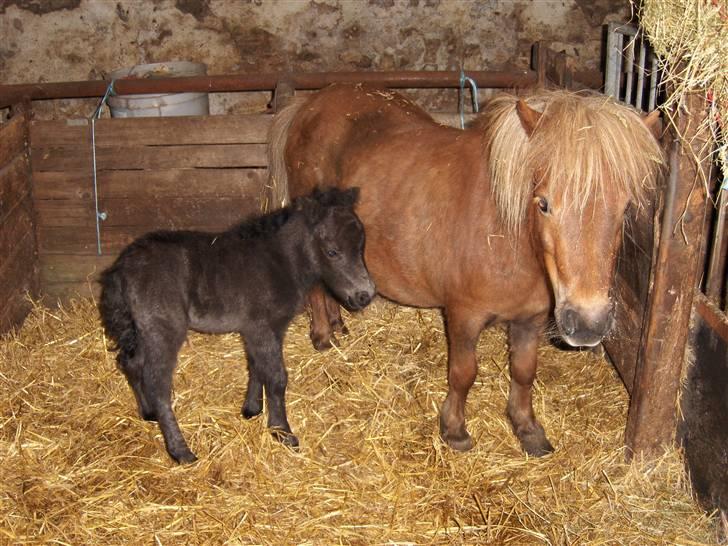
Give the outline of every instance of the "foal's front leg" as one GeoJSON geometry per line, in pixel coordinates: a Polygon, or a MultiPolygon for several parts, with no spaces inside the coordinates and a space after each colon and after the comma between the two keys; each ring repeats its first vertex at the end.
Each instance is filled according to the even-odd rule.
{"type": "Polygon", "coordinates": [[[537,362],[537,351],[540,335],[545,318],[541,317],[533,321],[511,322],[509,330],[511,383],[507,411],[515,433],[520,442],[522,447],[529,455],[542,456],[554,451],[553,447],[547,438],[544,429],[535,417],[532,405],[532,386],[536,376],[537,362]]]}
{"type": "Polygon", "coordinates": [[[293,435],[287,419],[285,403],[285,393],[287,385],[287,372],[284,365],[282,353],[282,335],[277,335],[272,332],[256,332],[245,339],[246,352],[248,356],[249,376],[248,389],[242,415],[251,417],[260,413],[262,406],[262,389],[264,389],[268,405],[268,426],[276,439],[291,447],[296,447],[299,443],[297,437],[293,435]]]}

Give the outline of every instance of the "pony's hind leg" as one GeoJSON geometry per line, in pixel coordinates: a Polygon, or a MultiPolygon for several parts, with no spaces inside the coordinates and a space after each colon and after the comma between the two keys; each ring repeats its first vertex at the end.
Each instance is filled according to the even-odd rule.
{"type": "Polygon", "coordinates": [[[147,332],[144,349],[145,353],[145,361],[142,371],[142,388],[144,397],[157,418],[165,443],[166,449],[170,456],[178,463],[190,463],[196,461],[196,456],[189,448],[183,436],[172,408],[171,397],[172,392],[173,374],[176,364],[178,352],[184,340],[185,333],[174,332],[170,329],[163,334],[151,335],[147,332]]]}
{"type": "Polygon", "coordinates": [[[465,451],[471,449],[473,444],[472,439],[465,426],[465,405],[467,396],[476,378],[477,372],[476,346],[479,335],[483,328],[486,320],[475,316],[468,312],[460,312],[456,310],[446,309],[446,320],[449,348],[448,371],[448,394],[441,408],[440,417],[440,431],[442,439],[452,448],[459,451],[465,451]]]}
{"type": "Polygon", "coordinates": [[[325,294],[325,305],[330,326],[333,332],[338,332],[345,336],[349,333],[348,329],[344,323],[341,314],[341,310],[339,304],[334,298],[327,294],[325,294]]]}
{"type": "Polygon", "coordinates": [[[542,321],[537,320],[533,322],[512,322],[509,329],[511,382],[507,410],[510,419],[515,433],[524,451],[533,456],[543,456],[555,450],[547,438],[544,429],[535,416],[532,405],[532,386],[536,376],[537,362],[537,353],[542,321]]]}

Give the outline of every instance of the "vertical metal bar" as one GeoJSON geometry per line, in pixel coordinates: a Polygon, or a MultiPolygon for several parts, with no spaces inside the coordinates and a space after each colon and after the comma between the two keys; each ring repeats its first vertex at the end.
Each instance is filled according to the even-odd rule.
{"type": "Polygon", "coordinates": [[[645,66],[647,44],[643,37],[639,45],[639,56],[637,70],[637,85],[635,102],[635,106],[639,109],[643,109],[643,101],[645,66]]]}
{"type": "Polygon", "coordinates": [[[654,110],[656,105],[656,100],[658,80],[658,76],[657,59],[654,53],[650,53],[650,85],[648,105],[648,111],[654,110]]]}
{"type": "Polygon", "coordinates": [[[726,288],[726,284],[728,277],[728,223],[726,219],[728,215],[728,190],[719,189],[718,201],[713,221],[714,221],[713,239],[710,251],[710,259],[707,272],[705,289],[707,297],[720,308],[721,305],[721,296],[726,288]]]}
{"type": "Polygon", "coordinates": [[[621,49],[617,43],[621,37],[617,31],[618,23],[612,22],[608,24],[607,43],[607,54],[605,76],[605,81],[604,92],[618,99],[619,91],[619,74],[621,59],[621,49]]]}
{"type": "Polygon", "coordinates": [[[636,37],[631,37],[627,46],[627,55],[625,67],[626,78],[625,85],[625,95],[624,102],[631,105],[632,103],[634,67],[634,52],[636,37]]]}

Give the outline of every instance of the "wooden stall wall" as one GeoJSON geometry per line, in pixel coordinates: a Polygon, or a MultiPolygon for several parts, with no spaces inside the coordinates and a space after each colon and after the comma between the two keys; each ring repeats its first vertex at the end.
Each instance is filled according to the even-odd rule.
{"type": "Polygon", "coordinates": [[[32,169],[34,180],[34,196],[38,219],[37,229],[42,293],[48,303],[77,296],[97,295],[96,277],[134,237],[155,229],[189,229],[222,230],[258,210],[267,172],[265,144],[271,116],[264,114],[253,115],[120,119],[102,119],[95,122],[95,144],[98,208],[106,217],[100,224],[101,256],[97,250],[96,217],[93,174],[91,123],[86,120],[56,121],[35,121],[30,124],[32,169]]]}
{"type": "Polygon", "coordinates": [[[15,114],[6,124],[0,125],[0,334],[21,323],[31,306],[28,296],[37,297],[38,289],[37,258],[28,145],[28,109],[15,109],[15,114]]]}

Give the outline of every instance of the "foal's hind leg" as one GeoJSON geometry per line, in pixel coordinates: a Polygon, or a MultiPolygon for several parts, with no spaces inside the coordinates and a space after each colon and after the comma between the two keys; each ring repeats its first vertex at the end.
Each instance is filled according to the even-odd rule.
{"type": "Polygon", "coordinates": [[[248,367],[248,383],[246,393],[245,401],[242,408],[242,414],[246,419],[250,419],[260,414],[263,408],[263,385],[261,376],[253,356],[248,350],[246,345],[246,355],[248,367]]]}
{"type": "Polygon", "coordinates": [[[179,463],[187,463],[194,462],[196,457],[189,448],[183,436],[173,411],[171,401],[173,374],[176,364],[178,352],[185,338],[186,329],[181,332],[168,328],[164,333],[158,332],[152,333],[145,331],[144,348],[145,361],[143,368],[142,380],[143,394],[155,414],[162,433],[167,451],[172,458],[179,463]]]}
{"type": "Polygon", "coordinates": [[[542,321],[535,322],[511,323],[509,329],[511,382],[507,409],[514,431],[520,442],[522,447],[529,455],[542,456],[554,451],[553,447],[547,438],[544,429],[535,417],[532,405],[532,386],[536,376],[537,362],[537,351],[542,321]]]}
{"type": "Polygon", "coordinates": [[[144,358],[142,345],[139,345],[133,357],[125,358],[120,354],[118,357],[118,366],[125,376],[132,390],[136,400],[140,417],[145,420],[152,421],[156,421],[156,415],[153,408],[147,400],[144,391],[142,383],[143,379],[143,372],[144,358]]]}

